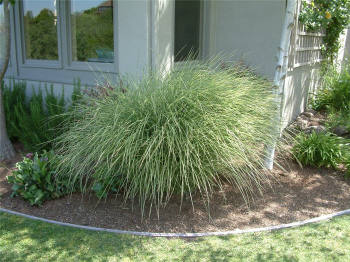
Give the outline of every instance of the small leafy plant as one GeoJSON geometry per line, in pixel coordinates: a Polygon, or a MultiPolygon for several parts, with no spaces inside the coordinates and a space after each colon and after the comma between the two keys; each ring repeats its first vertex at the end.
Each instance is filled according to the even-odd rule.
{"type": "Polygon", "coordinates": [[[118,188],[122,185],[120,185],[121,180],[120,175],[116,174],[118,175],[110,175],[103,178],[96,179],[92,187],[91,186],[91,190],[95,192],[97,197],[100,198],[106,198],[109,192],[116,193],[118,192],[118,188]]]}
{"type": "Polygon", "coordinates": [[[67,187],[68,181],[56,179],[56,173],[55,168],[58,157],[54,155],[53,151],[48,152],[44,151],[39,157],[38,153],[33,154],[29,152],[24,158],[22,162],[15,163],[18,170],[11,173],[14,175],[7,176],[7,182],[15,184],[11,187],[13,191],[11,197],[19,196],[27,200],[33,205],[35,204],[40,205],[46,200],[59,197],[70,192],[67,187]]]}
{"type": "Polygon", "coordinates": [[[349,149],[345,139],[335,136],[329,133],[320,133],[312,132],[309,136],[303,133],[299,134],[296,139],[296,143],[293,148],[293,152],[295,157],[300,163],[304,165],[308,165],[318,167],[331,167],[337,169],[341,163],[348,161],[348,156],[347,152],[349,149]]]}

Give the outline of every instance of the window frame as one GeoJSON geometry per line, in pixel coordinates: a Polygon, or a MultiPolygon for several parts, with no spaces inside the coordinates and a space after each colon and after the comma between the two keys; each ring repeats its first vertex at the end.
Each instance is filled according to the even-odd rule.
{"type": "MultiPolygon", "coordinates": [[[[24,11],[23,0],[19,0],[15,8],[15,29],[18,46],[16,49],[18,50],[18,66],[25,68],[34,68],[51,69],[66,70],[83,71],[107,73],[118,73],[117,62],[117,58],[118,58],[116,38],[117,32],[117,27],[115,22],[113,26],[114,54],[114,63],[90,62],[74,61],[72,60],[71,31],[71,23],[70,12],[71,0],[56,0],[57,20],[57,33],[58,55],[58,60],[47,60],[27,59],[26,56],[24,26],[24,11]]],[[[117,1],[114,0],[113,5],[113,13],[114,21],[118,20],[114,19],[117,17],[117,1]]]]}
{"type": "MultiPolygon", "coordinates": [[[[81,61],[73,61],[72,56],[73,51],[72,51],[71,16],[71,0],[67,0],[69,1],[64,1],[65,5],[63,8],[63,12],[61,12],[64,17],[63,22],[64,20],[65,36],[64,47],[67,52],[66,57],[67,60],[66,69],[70,70],[74,70],[91,71],[91,70],[104,72],[108,72],[112,70],[115,71],[117,70],[116,65],[117,65],[116,56],[117,58],[115,35],[117,34],[116,30],[116,26],[113,26],[114,58],[114,63],[93,62],[81,61]]],[[[116,3],[113,2],[113,13],[114,21],[117,16],[117,12],[116,3]]]]}
{"type": "MultiPolygon", "coordinates": [[[[62,52],[59,41],[61,37],[61,27],[59,19],[59,15],[57,15],[57,36],[58,60],[50,60],[28,59],[26,56],[25,34],[24,29],[25,31],[24,24],[24,11],[23,0],[18,2],[18,12],[15,12],[16,21],[19,21],[19,30],[16,30],[20,49],[20,66],[26,67],[43,68],[62,69],[62,52]]],[[[59,13],[58,9],[62,2],[63,1],[56,1],[56,6],[57,14],[59,13]]]]}

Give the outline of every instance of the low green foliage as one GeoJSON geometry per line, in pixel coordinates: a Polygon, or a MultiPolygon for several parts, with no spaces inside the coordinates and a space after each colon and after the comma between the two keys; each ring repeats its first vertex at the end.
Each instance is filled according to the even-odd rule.
{"type": "Polygon", "coordinates": [[[350,133],[350,114],[346,114],[341,111],[337,111],[333,109],[329,109],[327,113],[327,119],[325,123],[325,126],[328,128],[339,127],[343,126],[342,127],[346,128],[349,133],[350,133]]]}
{"type": "Polygon", "coordinates": [[[20,105],[25,106],[27,105],[26,94],[26,82],[22,81],[15,82],[13,78],[8,85],[2,84],[3,90],[3,98],[5,114],[6,124],[8,135],[10,140],[14,140],[19,138],[20,134],[19,125],[19,120],[16,115],[16,108],[20,106],[20,105]]]}
{"type": "Polygon", "coordinates": [[[343,69],[339,75],[338,73],[338,78],[334,81],[333,85],[327,88],[328,92],[330,93],[329,97],[328,106],[333,109],[337,111],[341,111],[345,113],[350,113],[350,68],[348,65],[344,70],[343,69]]]}
{"type": "MultiPolygon", "coordinates": [[[[43,97],[43,93],[40,87],[36,93],[34,89],[30,100],[27,100],[26,93],[26,82],[17,82],[11,81],[9,86],[4,86],[4,103],[7,128],[11,140],[19,139],[27,150],[36,151],[42,149],[51,150],[51,142],[54,138],[63,133],[62,122],[67,120],[68,115],[64,114],[69,107],[68,106],[64,96],[64,87],[62,87],[62,93],[56,96],[53,91],[53,85],[49,89],[45,84],[45,97],[43,97]]],[[[72,101],[70,105],[74,106],[80,98],[80,80],[74,84],[73,93],[71,99],[72,101]]]]}
{"type": "Polygon", "coordinates": [[[256,184],[260,187],[267,174],[263,171],[262,149],[264,144],[272,143],[274,131],[278,126],[274,117],[276,108],[271,83],[255,75],[243,75],[234,69],[227,68],[223,69],[216,63],[211,62],[186,64],[165,75],[155,71],[138,82],[128,81],[123,85],[129,87],[124,91],[117,87],[108,90],[108,96],[90,96],[72,112],[73,117],[78,120],[69,124],[68,131],[59,137],[55,146],[57,153],[63,157],[59,170],[62,175],[81,180],[85,190],[94,185],[96,192],[101,188],[113,188],[124,193],[124,198],[138,198],[142,207],[149,201],[157,207],[167,202],[173,194],[190,198],[195,191],[207,199],[216,189],[221,187],[223,179],[236,185],[247,198],[256,184]],[[91,184],[84,183],[91,180],[91,184]]]}
{"type": "Polygon", "coordinates": [[[120,175],[117,175],[113,176],[108,176],[101,178],[95,180],[93,185],[91,188],[91,190],[95,192],[98,198],[106,198],[108,194],[108,192],[116,193],[118,192],[118,188],[120,188],[121,184],[120,184],[122,180],[120,175]]]}
{"type": "Polygon", "coordinates": [[[8,214],[0,212],[0,247],[1,261],[80,261],[306,261],[350,261],[350,216],[338,217],[330,220],[289,229],[280,230],[269,232],[252,233],[222,237],[216,236],[192,239],[170,238],[159,238],[141,237],[103,232],[90,231],[55,225],[8,214]]]}
{"type": "Polygon", "coordinates": [[[349,115],[350,111],[350,68],[348,64],[339,74],[335,67],[330,66],[323,69],[322,76],[322,85],[323,89],[319,91],[311,102],[311,106],[316,110],[322,110],[326,109],[329,110],[333,110],[337,112],[341,112],[345,115],[349,115]]]}
{"type": "Polygon", "coordinates": [[[45,85],[46,96],[44,100],[41,88],[36,93],[33,88],[33,93],[28,105],[19,105],[16,108],[16,115],[19,122],[18,132],[19,134],[19,139],[27,150],[35,150],[41,148],[49,150],[51,146],[49,142],[55,137],[57,131],[53,128],[59,128],[60,123],[63,122],[62,115],[66,110],[66,103],[64,97],[64,89],[62,89],[62,95],[55,96],[53,92],[53,86],[48,90],[47,86],[45,85]],[[49,120],[48,117],[58,116],[49,120]]]}
{"type": "Polygon", "coordinates": [[[38,153],[33,154],[29,153],[24,157],[23,161],[15,164],[17,171],[12,171],[13,175],[7,176],[8,183],[13,183],[12,189],[13,191],[11,197],[19,196],[33,204],[41,205],[43,201],[59,197],[68,193],[68,181],[56,179],[57,175],[55,169],[57,165],[57,158],[54,158],[54,154],[52,151],[48,152],[44,151],[39,157],[38,153]]]}
{"type": "Polygon", "coordinates": [[[333,135],[329,133],[319,133],[313,132],[309,135],[302,133],[298,135],[296,139],[296,143],[293,148],[293,153],[296,158],[301,164],[319,167],[332,167],[337,169],[341,163],[348,160],[349,156],[348,154],[349,148],[348,141],[342,138],[333,135]]]}

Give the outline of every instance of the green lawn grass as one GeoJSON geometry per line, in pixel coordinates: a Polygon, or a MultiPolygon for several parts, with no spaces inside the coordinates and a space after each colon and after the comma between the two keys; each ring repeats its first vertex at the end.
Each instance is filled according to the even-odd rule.
{"type": "Polygon", "coordinates": [[[214,261],[219,260],[242,261],[350,261],[350,216],[344,216],[332,219],[332,220],[291,229],[287,229],[271,232],[253,233],[220,237],[210,237],[191,239],[137,237],[133,236],[82,230],[45,223],[7,214],[0,212],[0,261],[175,261],[214,261]]]}

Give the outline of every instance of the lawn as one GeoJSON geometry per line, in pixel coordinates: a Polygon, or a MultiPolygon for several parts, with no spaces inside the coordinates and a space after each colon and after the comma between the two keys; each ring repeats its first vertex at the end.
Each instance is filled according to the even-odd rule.
{"type": "Polygon", "coordinates": [[[94,232],[49,224],[3,213],[0,213],[0,261],[7,261],[134,261],[171,261],[175,260],[182,261],[209,261],[222,260],[239,261],[243,260],[256,261],[350,261],[350,216],[337,217],[331,220],[290,229],[269,232],[255,233],[222,237],[210,237],[190,239],[137,237],[133,236],[94,232]]]}

